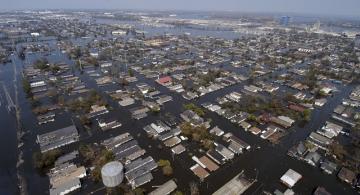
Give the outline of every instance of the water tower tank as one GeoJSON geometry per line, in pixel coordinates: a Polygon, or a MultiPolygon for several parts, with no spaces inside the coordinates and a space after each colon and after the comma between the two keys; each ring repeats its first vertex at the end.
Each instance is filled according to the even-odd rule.
{"type": "Polygon", "coordinates": [[[104,165],[101,170],[103,184],[107,187],[114,187],[119,185],[123,180],[123,166],[120,162],[116,161],[112,161],[104,165]]]}

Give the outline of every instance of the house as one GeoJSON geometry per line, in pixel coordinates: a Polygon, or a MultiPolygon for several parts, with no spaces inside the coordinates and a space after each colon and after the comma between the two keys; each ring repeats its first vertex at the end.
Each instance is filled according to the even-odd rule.
{"type": "Polygon", "coordinates": [[[178,144],[178,145],[172,148],[171,147],[171,151],[175,154],[180,154],[186,151],[186,149],[182,144],[178,144]]]}
{"type": "Polygon", "coordinates": [[[234,92],[231,93],[225,96],[230,100],[231,100],[235,102],[239,102],[241,98],[242,97],[240,93],[234,92]]]}
{"type": "Polygon", "coordinates": [[[53,112],[48,112],[48,113],[41,115],[40,115],[37,117],[38,121],[38,123],[39,125],[49,123],[47,122],[51,122],[55,121],[55,113],[53,112]]]}
{"type": "Polygon", "coordinates": [[[104,114],[108,113],[109,112],[107,108],[105,107],[107,106],[93,105],[91,107],[90,113],[89,111],[88,117],[90,118],[104,114]]]}
{"type": "Polygon", "coordinates": [[[151,110],[147,107],[143,106],[140,106],[130,109],[130,111],[132,115],[132,117],[136,119],[140,119],[145,117],[147,116],[147,112],[148,112],[151,110]]]}
{"type": "Polygon", "coordinates": [[[181,139],[176,136],[175,136],[171,138],[166,140],[165,142],[164,140],[164,145],[168,147],[172,147],[180,143],[181,141],[181,139]]]}
{"type": "Polygon", "coordinates": [[[184,112],[180,114],[181,117],[184,121],[189,122],[194,126],[199,126],[203,124],[204,123],[204,119],[197,115],[194,111],[190,110],[188,110],[184,111],[184,112]]]}
{"type": "Polygon", "coordinates": [[[272,135],[278,131],[279,131],[282,129],[273,125],[269,125],[271,126],[268,126],[265,132],[264,131],[260,137],[263,139],[266,139],[270,137],[272,135]]]}
{"type": "Polygon", "coordinates": [[[215,147],[215,151],[216,151],[220,154],[226,159],[224,160],[230,160],[234,158],[234,153],[230,150],[221,144],[215,143],[213,144],[217,147],[215,147]]]}
{"type": "Polygon", "coordinates": [[[209,150],[206,154],[207,156],[215,162],[220,165],[225,163],[226,160],[225,157],[223,157],[220,153],[215,150],[209,150]]]}
{"type": "Polygon", "coordinates": [[[207,157],[206,156],[202,156],[202,157],[198,159],[200,163],[204,165],[206,169],[207,167],[207,169],[212,172],[217,170],[220,167],[217,165],[207,157]]]}
{"type": "Polygon", "coordinates": [[[114,30],[116,31],[112,31],[111,34],[115,36],[121,36],[126,35],[127,32],[122,30],[114,30]]]}
{"type": "Polygon", "coordinates": [[[320,107],[324,106],[327,102],[327,99],[326,98],[322,98],[320,99],[316,99],[314,103],[315,105],[320,107]]]}
{"type": "Polygon", "coordinates": [[[305,161],[309,164],[313,166],[316,166],[318,163],[321,157],[319,153],[315,152],[310,152],[305,156],[304,161],[305,161]]]}
{"type": "Polygon", "coordinates": [[[341,105],[339,105],[334,109],[334,113],[341,115],[344,111],[345,109],[345,107],[341,105]]]}
{"type": "Polygon", "coordinates": [[[328,160],[325,160],[321,165],[320,167],[325,173],[329,174],[333,174],[337,169],[337,165],[334,163],[328,160]]]}
{"type": "Polygon", "coordinates": [[[335,120],[350,126],[355,127],[356,125],[353,121],[346,119],[337,115],[333,114],[331,117],[335,120]]]}
{"type": "Polygon", "coordinates": [[[91,57],[97,58],[99,55],[100,54],[96,51],[92,51],[89,53],[91,57]]]}
{"type": "Polygon", "coordinates": [[[210,175],[207,171],[198,164],[196,164],[189,169],[192,170],[195,175],[199,177],[202,181],[207,177],[210,175]]]}
{"type": "Polygon", "coordinates": [[[277,189],[274,191],[274,195],[295,195],[295,193],[292,189],[288,189],[284,191],[286,192],[281,192],[281,191],[277,189]]]}
{"type": "Polygon", "coordinates": [[[238,148],[242,151],[243,149],[248,150],[250,150],[251,146],[247,143],[241,139],[233,135],[232,135],[229,140],[230,140],[230,144],[234,143],[234,144],[238,145],[237,149],[238,148]]]}
{"type": "Polygon", "coordinates": [[[129,141],[133,140],[133,137],[128,133],[124,133],[114,137],[112,137],[103,141],[101,144],[108,150],[112,150],[117,147],[129,141]]]}
{"type": "Polygon", "coordinates": [[[214,112],[221,109],[222,108],[218,105],[215,104],[210,106],[209,105],[208,109],[213,112],[214,112]]]}
{"type": "Polygon", "coordinates": [[[251,86],[244,86],[244,89],[247,91],[251,92],[256,93],[260,91],[262,91],[262,89],[253,85],[249,85],[251,86]]]}
{"type": "Polygon", "coordinates": [[[255,135],[259,135],[257,134],[261,133],[261,129],[260,129],[256,127],[251,127],[249,131],[253,134],[255,135]]]}
{"type": "Polygon", "coordinates": [[[244,121],[241,121],[239,125],[246,131],[250,128],[251,128],[251,124],[248,123],[244,121]]]}
{"type": "MultiPolygon", "coordinates": [[[[144,158],[139,158],[125,165],[124,166],[125,172],[125,176],[128,180],[130,183],[136,179],[137,178],[148,173],[150,173],[150,171],[158,167],[157,163],[154,160],[151,156],[144,158]]],[[[134,182],[134,184],[137,183],[143,183],[141,182],[134,182]]]]}
{"type": "Polygon", "coordinates": [[[236,118],[236,114],[229,109],[226,109],[225,113],[223,114],[223,118],[224,117],[229,120],[233,119],[235,116],[236,118]]]}
{"type": "Polygon", "coordinates": [[[215,135],[218,136],[222,136],[224,133],[224,131],[219,128],[217,127],[219,126],[216,126],[209,131],[210,133],[215,135]]]}
{"type": "Polygon", "coordinates": [[[343,117],[348,118],[353,117],[351,116],[355,113],[354,112],[352,108],[346,108],[342,114],[340,115],[343,117]]]}
{"type": "Polygon", "coordinates": [[[270,121],[271,119],[271,123],[272,122],[286,128],[288,128],[292,126],[294,123],[296,121],[286,116],[279,116],[277,117],[271,117],[270,121]]]}
{"type": "Polygon", "coordinates": [[[343,127],[334,123],[327,121],[326,120],[326,124],[320,129],[322,130],[317,132],[331,139],[332,138],[338,136],[338,134],[342,131],[343,127]]]}
{"type": "Polygon", "coordinates": [[[352,171],[344,167],[339,171],[339,172],[337,176],[338,176],[339,179],[347,183],[352,184],[354,183],[352,182],[354,182],[356,178],[356,174],[352,171]]]}
{"type": "Polygon", "coordinates": [[[172,78],[169,76],[164,76],[166,77],[162,77],[156,80],[156,82],[160,84],[160,85],[167,86],[171,85],[172,83],[172,78]]]}
{"type": "Polygon", "coordinates": [[[150,125],[158,134],[163,132],[167,130],[166,129],[160,125],[154,124],[156,123],[151,123],[150,125]]]}
{"type": "Polygon", "coordinates": [[[122,99],[122,100],[118,102],[120,106],[124,106],[123,107],[131,105],[135,103],[135,100],[132,98],[130,97],[126,97],[122,99]]]}
{"type": "Polygon", "coordinates": [[[121,126],[122,125],[121,123],[116,120],[118,119],[112,118],[101,118],[97,120],[98,122],[99,127],[103,130],[107,130],[116,128],[121,126]]]}
{"type": "Polygon", "coordinates": [[[302,178],[302,175],[301,175],[295,171],[291,169],[289,169],[280,179],[280,181],[288,187],[291,188],[302,178]]]}
{"type": "Polygon", "coordinates": [[[104,62],[100,64],[100,67],[103,68],[108,68],[112,66],[112,63],[110,62],[104,62]]]}
{"type": "Polygon", "coordinates": [[[163,105],[165,103],[173,100],[172,96],[166,95],[163,95],[159,96],[159,97],[156,101],[159,105],[163,105]]]}
{"type": "MultiPolygon", "coordinates": [[[[239,112],[237,116],[231,119],[231,122],[234,123],[239,124],[247,119],[248,115],[248,114],[244,112],[239,112]]],[[[246,126],[249,126],[245,124],[247,123],[243,124],[246,126]]]]}
{"type": "Polygon", "coordinates": [[[309,135],[308,140],[309,141],[315,145],[321,148],[326,150],[328,145],[333,142],[332,141],[332,140],[326,137],[314,132],[313,132],[309,135]]]}
{"type": "Polygon", "coordinates": [[[306,98],[306,94],[301,92],[296,93],[295,95],[293,95],[296,99],[300,100],[304,100],[306,98]]]}
{"type": "Polygon", "coordinates": [[[147,173],[146,173],[140,176],[129,182],[132,188],[133,189],[138,188],[138,187],[147,183],[151,181],[153,178],[152,174],[149,172],[147,173]]]}
{"type": "Polygon", "coordinates": [[[290,104],[289,107],[289,109],[293,110],[297,112],[301,112],[301,113],[305,111],[305,108],[301,106],[294,104],[290,104]]]}
{"type": "Polygon", "coordinates": [[[294,157],[301,159],[305,156],[308,151],[308,150],[305,145],[304,142],[300,141],[302,142],[300,142],[296,145],[291,148],[288,152],[288,155],[294,157]]]}
{"type": "Polygon", "coordinates": [[[331,93],[333,90],[332,88],[327,87],[323,87],[320,91],[327,95],[331,93]]]}
{"type": "Polygon", "coordinates": [[[191,91],[184,93],[183,92],[182,97],[185,99],[190,100],[194,99],[198,97],[198,94],[194,92],[189,92],[191,91]]]}
{"type": "Polygon", "coordinates": [[[50,194],[53,195],[66,194],[75,190],[81,187],[80,179],[86,176],[86,170],[84,166],[78,167],[71,163],[66,163],[55,167],[55,168],[51,169],[49,175],[51,188],[50,189],[50,194]]]}
{"type": "Polygon", "coordinates": [[[38,81],[30,83],[30,87],[33,88],[46,86],[46,85],[45,81],[38,81]]]}
{"type": "Polygon", "coordinates": [[[49,192],[50,194],[51,195],[67,194],[80,188],[81,188],[81,184],[80,179],[76,178],[73,179],[69,180],[68,180],[62,183],[62,184],[55,187],[51,187],[49,192]]]}
{"type": "Polygon", "coordinates": [[[327,192],[325,188],[321,187],[317,187],[313,194],[314,195],[330,195],[332,194],[328,192],[328,190],[327,192]]]}

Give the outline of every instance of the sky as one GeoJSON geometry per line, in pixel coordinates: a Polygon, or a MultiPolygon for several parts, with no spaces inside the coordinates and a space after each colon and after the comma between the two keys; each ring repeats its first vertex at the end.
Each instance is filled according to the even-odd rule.
{"type": "Polygon", "coordinates": [[[4,10],[13,9],[55,9],[59,8],[63,9],[131,9],[140,10],[144,9],[149,10],[190,10],[219,11],[257,12],[268,13],[289,13],[308,14],[331,15],[358,16],[360,17],[360,0],[0,0],[0,9],[4,10]]]}

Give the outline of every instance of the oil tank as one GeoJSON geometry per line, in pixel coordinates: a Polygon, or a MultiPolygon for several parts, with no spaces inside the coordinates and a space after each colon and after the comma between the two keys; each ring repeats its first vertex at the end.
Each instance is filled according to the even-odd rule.
{"type": "Polygon", "coordinates": [[[116,161],[113,161],[106,164],[102,167],[101,172],[103,184],[107,187],[115,187],[119,185],[123,180],[123,166],[120,162],[116,161]]]}

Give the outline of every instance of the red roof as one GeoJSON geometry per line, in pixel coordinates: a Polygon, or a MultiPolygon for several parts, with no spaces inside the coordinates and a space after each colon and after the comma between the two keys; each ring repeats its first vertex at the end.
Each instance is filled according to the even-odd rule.
{"type": "Polygon", "coordinates": [[[167,83],[172,81],[172,80],[170,76],[164,76],[166,77],[159,78],[157,81],[157,82],[162,84],[167,83]]]}
{"type": "Polygon", "coordinates": [[[306,109],[302,107],[297,105],[292,104],[288,106],[290,107],[289,108],[292,110],[299,112],[302,112],[306,109]]]}

